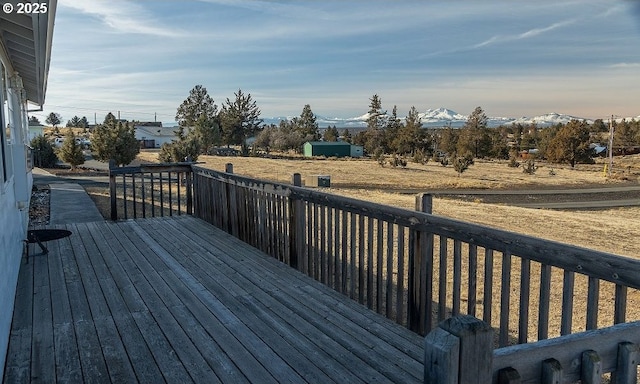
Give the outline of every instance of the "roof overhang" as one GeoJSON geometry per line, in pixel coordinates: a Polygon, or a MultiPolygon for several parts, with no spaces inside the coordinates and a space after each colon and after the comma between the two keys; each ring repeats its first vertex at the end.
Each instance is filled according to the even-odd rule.
{"type": "Polygon", "coordinates": [[[14,9],[10,13],[0,10],[0,49],[9,60],[6,64],[9,72],[7,76],[19,75],[26,94],[27,101],[42,107],[44,103],[47,86],[47,82],[50,63],[52,40],[57,0],[37,0],[39,10],[43,10],[42,5],[46,6],[46,12],[29,14],[19,13],[17,3],[25,4],[29,1],[6,1],[0,0],[0,5],[12,4],[14,9]]]}

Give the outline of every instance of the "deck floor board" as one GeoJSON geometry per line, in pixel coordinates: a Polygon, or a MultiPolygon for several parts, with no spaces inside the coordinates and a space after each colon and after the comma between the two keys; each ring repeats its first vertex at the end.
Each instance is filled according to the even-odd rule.
{"type": "Polygon", "coordinates": [[[423,341],[421,337],[202,221],[188,216],[181,216],[131,221],[83,223],[55,227],[72,230],[72,237],[49,243],[49,255],[31,257],[29,265],[23,262],[19,277],[9,349],[4,375],[5,383],[30,382],[155,382],[203,383],[228,382],[293,383],[422,382],[423,341]]]}

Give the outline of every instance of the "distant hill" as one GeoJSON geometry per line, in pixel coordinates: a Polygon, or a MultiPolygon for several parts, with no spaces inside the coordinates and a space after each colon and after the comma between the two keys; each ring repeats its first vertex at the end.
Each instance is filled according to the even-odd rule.
{"type": "MultiPolygon", "coordinates": [[[[534,123],[541,127],[554,125],[560,123],[565,124],[573,119],[584,120],[592,124],[592,120],[574,116],[552,112],[540,116],[512,118],[510,117],[488,117],[488,127],[496,127],[502,125],[509,125],[513,123],[528,124],[534,123]]],[[[419,114],[424,127],[443,127],[450,126],[455,128],[461,127],[466,123],[468,116],[460,114],[452,110],[445,108],[438,108],[436,109],[429,109],[419,114]]],[[[339,128],[361,128],[366,127],[366,121],[368,114],[351,118],[333,118],[316,115],[317,121],[321,129],[334,125],[339,128]]],[[[273,117],[263,119],[265,124],[273,124],[278,125],[281,120],[289,120],[294,117],[273,117]]],[[[640,119],[639,115],[636,119],[640,119]]]]}

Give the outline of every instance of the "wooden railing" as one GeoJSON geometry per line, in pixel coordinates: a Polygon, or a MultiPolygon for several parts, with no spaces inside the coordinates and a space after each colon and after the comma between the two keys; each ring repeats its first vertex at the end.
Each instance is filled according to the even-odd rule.
{"type": "Polygon", "coordinates": [[[492,328],[486,323],[471,316],[466,315],[450,318],[444,321],[425,338],[425,383],[454,383],[475,384],[498,383],[502,384],[515,383],[602,383],[604,374],[611,374],[609,379],[611,383],[637,383],[637,367],[639,362],[640,322],[619,324],[611,327],[583,332],[552,339],[494,349],[493,343],[492,328]]]}
{"type": "Polygon", "coordinates": [[[110,197],[110,216],[111,220],[187,214],[193,214],[193,192],[191,163],[172,163],[170,164],[146,164],[138,166],[116,167],[110,163],[109,175],[110,197]]]}
{"type": "MultiPolygon", "coordinates": [[[[428,214],[353,199],[299,186],[301,175],[294,175],[292,185],[258,180],[233,174],[230,163],[224,173],[187,164],[163,164],[111,169],[112,218],[117,219],[190,213],[205,220],[370,308],[425,336],[436,324],[450,317],[466,314],[479,317],[497,329],[496,346],[525,343],[640,319],[640,263],[636,260],[428,214]]],[[[427,196],[420,196],[417,207],[427,211],[430,201],[427,196]]]]}
{"type": "MultiPolygon", "coordinates": [[[[628,258],[427,214],[353,199],[297,186],[263,181],[232,174],[232,168],[219,172],[194,166],[194,214],[376,311],[423,335],[444,319],[462,314],[478,316],[498,329],[496,344],[500,346],[522,343],[599,328],[640,318],[640,262],[628,258]]],[[[428,199],[420,199],[420,205],[428,205],[428,199]]],[[[298,174],[292,184],[300,184],[298,174]]]]}

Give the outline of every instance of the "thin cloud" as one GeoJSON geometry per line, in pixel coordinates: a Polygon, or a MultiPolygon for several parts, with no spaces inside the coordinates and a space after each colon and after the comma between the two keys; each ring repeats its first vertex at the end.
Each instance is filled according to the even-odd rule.
{"type": "Polygon", "coordinates": [[[72,8],[83,13],[91,15],[99,19],[107,26],[116,32],[123,33],[141,34],[162,37],[180,37],[185,35],[184,32],[164,26],[157,26],[158,23],[146,17],[149,13],[145,8],[137,4],[125,1],[114,1],[84,0],[80,1],[74,0],[62,0],[58,3],[64,7],[72,8]]]}
{"type": "Polygon", "coordinates": [[[630,63],[622,62],[624,63],[619,63],[613,64],[609,67],[611,68],[639,68],[640,66],[640,62],[630,63]]]}
{"type": "Polygon", "coordinates": [[[525,39],[532,38],[565,26],[575,23],[576,20],[572,19],[557,23],[555,23],[547,27],[541,28],[535,28],[519,34],[507,36],[499,35],[491,37],[491,38],[473,46],[473,48],[479,48],[499,43],[503,43],[525,39]]]}
{"type": "Polygon", "coordinates": [[[302,6],[289,3],[284,4],[270,1],[244,0],[198,0],[205,3],[215,4],[233,7],[237,7],[259,12],[269,14],[285,17],[311,19],[315,19],[330,20],[332,15],[316,8],[310,8],[306,6],[302,6]]]}

